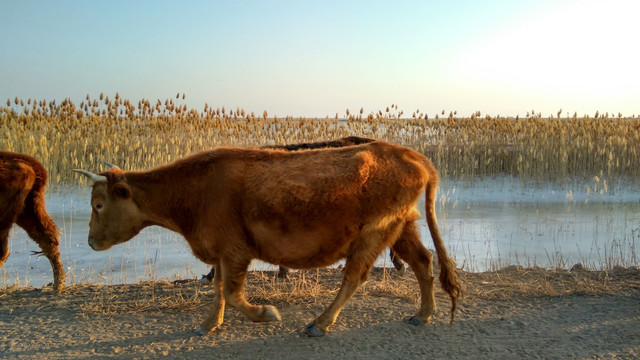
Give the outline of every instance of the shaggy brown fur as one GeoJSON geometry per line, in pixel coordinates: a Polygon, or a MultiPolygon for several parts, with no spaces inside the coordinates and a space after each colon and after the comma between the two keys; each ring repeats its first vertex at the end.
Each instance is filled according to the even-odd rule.
{"type": "Polygon", "coordinates": [[[130,239],[146,226],[158,225],[182,234],[198,259],[217,267],[213,286],[216,294],[213,311],[196,332],[203,334],[218,328],[222,322],[226,301],[254,321],[280,320],[279,312],[271,305],[254,306],[244,299],[243,288],[248,266],[253,259],[298,269],[328,266],[341,259],[346,259],[342,286],[334,301],[305,331],[310,336],[322,336],[333,323],[347,301],[366,278],[376,258],[386,247],[390,247],[411,266],[419,282],[422,301],[419,311],[409,322],[415,325],[427,323],[436,308],[433,287],[433,256],[422,244],[415,221],[421,216],[415,207],[422,191],[426,190],[426,217],[439,260],[441,286],[452,298],[452,315],[461,292],[460,280],[454,262],[448,255],[438,231],[435,216],[435,196],[438,180],[437,172],[427,158],[411,149],[378,141],[352,146],[303,151],[266,149],[219,148],[187,157],[149,171],[123,171],[115,169],[96,177],[91,202],[93,213],[90,221],[89,244],[94,250],[104,250],[130,239]]]}
{"type": "Polygon", "coordinates": [[[59,293],[64,288],[65,276],[64,269],[60,259],[59,244],[59,230],[46,211],[44,194],[47,181],[47,171],[38,161],[31,156],[8,152],[0,151],[0,268],[9,256],[8,241],[9,230],[14,223],[23,228],[27,233],[39,246],[44,254],[49,260],[53,270],[55,291],[59,293]]]}

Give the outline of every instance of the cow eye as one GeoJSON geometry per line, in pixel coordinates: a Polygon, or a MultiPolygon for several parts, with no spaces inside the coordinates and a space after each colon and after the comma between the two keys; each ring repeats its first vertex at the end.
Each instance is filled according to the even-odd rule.
{"type": "Polygon", "coordinates": [[[94,205],[94,209],[93,209],[95,213],[96,213],[102,209],[103,208],[103,204],[101,203],[97,203],[94,205]]]}

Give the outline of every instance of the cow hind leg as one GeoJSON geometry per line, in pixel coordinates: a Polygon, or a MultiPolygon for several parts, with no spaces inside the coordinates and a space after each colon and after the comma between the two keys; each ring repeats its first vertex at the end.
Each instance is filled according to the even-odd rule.
{"type": "Polygon", "coordinates": [[[247,270],[251,259],[232,259],[224,258],[221,262],[221,273],[223,285],[223,294],[227,303],[231,306],[237,309],[248,317],[252,321],[259,322],[281,321],[281,316],[277,309],[271,305],[252,305],[244,298],[244,288],[247,270]]]}
{"type": "Polygon", "coordinates": [[[339,314],[347,302],[355,292],[366,280],[375,261],[385,248],[397,238],[400,227],[397,225],[393,225],[385,231],[378,231],[368,234],[363,234],[360,239],[356,240],[358,242],[348,257],[345,265],[343,279],[340,290],[334,300],[317,319],[305,327],[305,333],[310,337],[322,336],[327,332],[329,327],[334,324],[339,314]]]}
{"type": "Polygon", "coordinates": [[[16,223],[25,230],[30,237],[38,244],[41,249],[43,254],[47,257],[52,267],[54,279],[54,292],[59,293],[63,290],[65,282],[65,274],[59,249],[59,231],[50,217],[43,209],[38,210],[31,201],[27,200],[24,208],[18,217],[16,223]]]}
{"type": "Polygon", "coordinates": [[[398,241],[394,244],[393,249],[397,255],[407,262],[414,272],[419,284],[421,296],[421,305],[417,314],[409,319],[409,323],[413,325],[419,325],[427,323],[436,310],[434,291],[433,255],[422,243],[415,223],[412,221],[406,224],[398,241]]]}
{"type": "Polygon", "coordinates": [[[224,319],[225,299],[222,292],[223,283],[219,264],[212,268],[213,275],[214,295],[215,298],[213,308],[210,314],[195,332],[198,335],[204,335],[220,328],[224,319]],[[217,267],[217,271],[213,270],[217,267]]]}

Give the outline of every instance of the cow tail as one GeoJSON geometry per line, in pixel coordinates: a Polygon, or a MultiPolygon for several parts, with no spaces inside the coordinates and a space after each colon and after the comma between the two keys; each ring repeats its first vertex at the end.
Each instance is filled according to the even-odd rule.
{"type": "Polygon", "coordinates": [[[431,165],[430,177],[425,190],[425,202],[426,218],[429,229],[436,251],[440,271],[439,278],[442,289],[448,293],[452,300],[451,317],[450,323],[452,323],[454,318],[454,313],[457,306],[457,300],[462,296],[463,292],[459,275],[456,268],[456,263],[448,254],[438,228],[436,220],[435,206],[436,198],[436,193],[438,185],[438,174],[431,165]]]}

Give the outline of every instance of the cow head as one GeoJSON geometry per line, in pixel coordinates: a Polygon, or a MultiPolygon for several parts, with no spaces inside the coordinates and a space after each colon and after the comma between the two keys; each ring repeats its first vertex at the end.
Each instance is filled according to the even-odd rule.
{"type": "Polygon", "coordinates": [[[88,242],[91,248],[97,251],[106,250],[115,245],[129,240],[139,233],[146,225],[144,216],[132,196],[132,192],[121,170],[115,169],[103,174],[97,175],[88,171],[75,169],[73,171],[83,174],[93,181],[93,188],[91,198],[92,211],[89,226],[88,242]]]}

